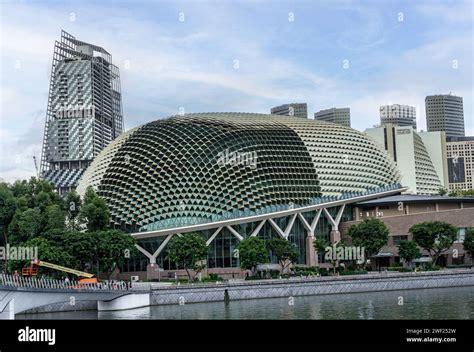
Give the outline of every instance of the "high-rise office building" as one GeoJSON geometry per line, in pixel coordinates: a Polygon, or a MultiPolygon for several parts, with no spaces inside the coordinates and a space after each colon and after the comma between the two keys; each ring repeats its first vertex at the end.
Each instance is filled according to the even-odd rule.
{"type": "Polygon", "coordinates": [[[380,119],[381,125],[388,124],[393,124],[399,126],[412,126],[416,131],[416,108],[408,105],[393,104],[389,105],[380,106],[379,113],[380,111],[380,119]]]}
{"type": "Polygon", "coordinates": [[[281,115],[286,116],[291,116],[298,117],[307,118],[307,104],[305,103],[292,103],[290,104],[286,104],[271,108],[271,114],[281,115]]]}
{"type": "Polygon", "coordinates": [[[365,133],[374,140],[384,149],[390,154],[396,163],[401,174],[401,181],[402,185],[408,187],[407,193],[432,195],[437,194],[441,188],[447,188],[448,182],[448,178],[446,152],[446,138],[444,132],[417,132],[410,126],[403,127],[390,124],[365,130],[365,133]]]}
{"type": "Polygon", "coordinates": [[[425,103],[427,126],[428,131],[446,131],[446,138],[455,137],[461,137],[465,136],[463,109],[463,101],[462,97],[455,96],[450,94],[448,95],[437,95],[427,96],[425,99],[425,103]]]}
{"type": "Polygon", "coordinates": [[[466,190],[474,189],[474,137],[470,136],[471,137],[456,137],[448,138],[446,145],[447,151],[448,172],[449,178],[449,191],[466,190]]]}
{"type": "Polygon", "coordinates": [[[329,108],[331,109],[326,109],[315,113],[314,116],[315,119],[321,121],[334,123],[345,126],[351,127],[350,114],[350,108],[329,108]]]}
{"type": "Polygon", "coordinates": [[[111,55],[104,49],[98,46],[78,40],[67,32],[61,31],[61,42],[56,41],[54,51],[43,143],[41,165],[41,177],[53,183],[58,191],[62,193],[74,189],[83,173],[95,157],[103,149],[123,131],[123,121],[119,69],[113,64],[111,55]]]}

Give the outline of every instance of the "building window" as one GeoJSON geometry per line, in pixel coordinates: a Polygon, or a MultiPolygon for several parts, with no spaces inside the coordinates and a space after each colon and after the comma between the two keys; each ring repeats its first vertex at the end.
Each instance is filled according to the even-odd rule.
{"type": "Polygon", "coordinates": [[[467,229],[463,228],[460,228],[458,232],[457,237],[455,241],[457,243],[463,243],[465,238],[465,230],[467,229]]]}
{"type": "Polygon", "coordinates": [[[397,236],[392,236],[392,239],[393,245],[399,245],[401,241],[405,241],[408,240],[408,236],[406,235],[395,235],[397,236]]]}

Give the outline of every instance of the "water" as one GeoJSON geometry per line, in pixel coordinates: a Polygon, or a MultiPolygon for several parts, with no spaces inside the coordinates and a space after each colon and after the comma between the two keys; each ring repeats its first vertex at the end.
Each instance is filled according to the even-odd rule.
{"type": "Polygon", "coordinates": [[[279,298],[239,301],[231,301],[227,306],[224,302],[202,303],[166,306],[157,306],[124,311],[108,312],[87,311],[17,315],[17,319],[248,319],[277,319],[281,320],[300,319],[444,319],[474,319],[474,287],[458,287],[450,288],[397,291],[298,297],[290,298],[279,298]]]}

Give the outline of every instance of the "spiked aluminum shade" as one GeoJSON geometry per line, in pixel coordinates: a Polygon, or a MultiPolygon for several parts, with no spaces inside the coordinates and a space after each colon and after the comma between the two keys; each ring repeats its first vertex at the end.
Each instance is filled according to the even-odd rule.
{"type": "Polygon", "coordinates": [[[172,117],[145,124],[122,135],[101,152],[84,174],[78,188],[79,194],[84,193],[87,186],[93,186],[106,201],[110,210],[113,223],[117,226],[130,231],[152,230],[215,220],[234,215],[249,215],[270,210],[277,206],[290,204],[304,205],[322,194],[337,195],[346,192],[360,192],[397,183],[399,179],[399,174],[393,161],[370,139],[362,133],[348,127],[306,119],[259,114],[231,113],[203,113],[172,117]]]}

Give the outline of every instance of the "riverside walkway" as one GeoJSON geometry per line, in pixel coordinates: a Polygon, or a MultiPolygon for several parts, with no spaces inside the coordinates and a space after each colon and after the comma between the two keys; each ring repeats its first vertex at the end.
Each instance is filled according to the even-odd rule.
{"type": "MultiPolygon", "coordinates": [[[[111,302],[117,303],[116,299],[131,295],[133,296],[136,292],[128,284],[121,282],[113,282],[81,283],[77,281],[69,281],[44,278],[26,277],[4,274],[0,274],[0,319],[14,319],[14,315],[31,309],[57,303],[68,302],[72,305],[75,305],[77,301],[97,301],[99,310],[111,310],[111,302]]],[[[121,304],[117,309],[121,309],[134,308],[128,304],[121,308],[121,304]]],[[[140,290],[139,294],[143,294],[143,290],[140,290]]]]}

